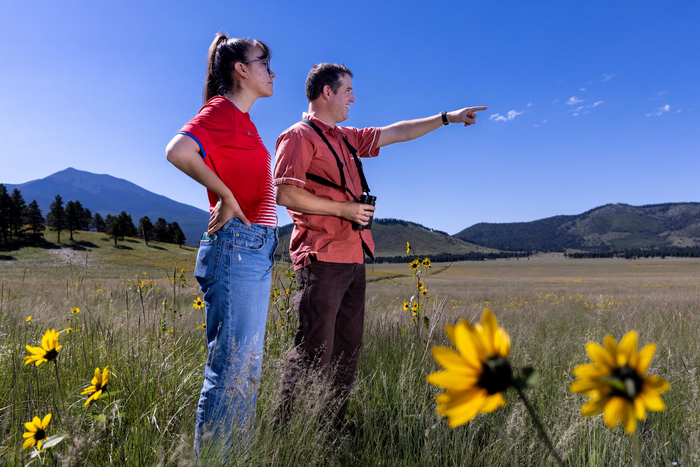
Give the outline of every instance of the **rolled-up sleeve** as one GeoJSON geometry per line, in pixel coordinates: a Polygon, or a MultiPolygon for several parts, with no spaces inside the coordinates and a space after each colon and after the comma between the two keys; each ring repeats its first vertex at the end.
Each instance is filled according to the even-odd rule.
{"type": "Polygon", "coordinates": [[[274,185],[287,184],[299,187],[304,188],[306,184],[306,174],[312,161],[313,149],[312,143],[305,137],[301,133],[298,129],[291,129],[279,136],[276,145],[276,160],[274,172],[274,185]]]}
{"type": "Polygon", "coordinates": [[[380,148],[377,146],[381,132],[381,129],[376,127],[370,127],[361,129],[351,128],[354,134],[358,147],[357,148],[359,157],[374,157],[378,156],[380,148]]]}

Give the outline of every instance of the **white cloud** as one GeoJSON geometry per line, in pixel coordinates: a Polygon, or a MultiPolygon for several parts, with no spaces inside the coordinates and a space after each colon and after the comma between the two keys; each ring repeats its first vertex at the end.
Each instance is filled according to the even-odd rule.
{"type": "Polygon", "coordinates": [[[668,91],[661,91],[656,93],[656,96],[662,96],[668,93],[668,91]]]}
{"type": "Polygon", "coordinates": [[[534,127],[539,127],[539,125],[537,124],[535,124],[534,127]]]}
{"type": "Polygon", "coordinates": [[[518,112],[514,110],[512,110],[508,112],[506,116],[502,116],[499,114],[494,114],[490,116],[490,120],[501,121],[511,121],[517,116],[523,113],[524,112],[518,112]]]}
{"type": "Polygon", "coordinates": [[[582,87],[583,88],[578,89],[583,92],[586,91],[586,88],[582,87]]]}
{"type": "MultiPolygon", "coordinates": [[[[598,101],[590,105],[583,105],[571,110],[570,111],[570,112],[574,112],[573,115],[576,116],[584,109],[595,107],[604,103],[604,101],[598,101]]],[[[584,113],[589,113],[589,111],[585,111],[584,113]]]]}
{"type": "Polygon", "coordinates": [[[649,114],[646,114],[647,117],[654,116],[660,116],[664,113],[670,111],[670,105],[666,104],[667,105],[658,108],[657,111],[649,114]]]}
{"type": "Polygon", "coordinates": [[[576,113],[573,114],[573,116],[578,116],[579,115],[577,111],[576,113]]]}
{"type": "Polygon", "coordinates": [[[679,110],[676,110],[675,114],[676,113],[680,113],[683,111],[679,110]]]}
{"type": "Polygon", "coordinates": [[[568,105],[573,105],[584,101],[582,99],[577,98],[579,97],[573,96],[565,103],[568,105]]]}
{"type": "Polygon", "coordinates": [[[528,103],[527,106],[528,107],[532,106],[532,103],[528,103]]]}
{"type": "Polygon", "coordinates": [[[555,99],[552,103],[552,105],[560,101],[560,99],[555,99]]]}
{"type": "Polygon", "coordinates": [[[542,121],[543,124],[547,122],[546,118],[545,120],[542,121]]]}
{"type": "Polygon", "coordinates": [[[609,75],[604,73],[602,81],[604,81],[602,82],[608,81],[617,75],[613,74],[609,75]]]}

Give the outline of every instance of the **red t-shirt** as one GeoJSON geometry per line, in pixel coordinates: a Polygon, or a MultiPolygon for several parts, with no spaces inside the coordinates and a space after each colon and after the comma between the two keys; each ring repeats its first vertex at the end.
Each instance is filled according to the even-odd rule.
{"type": "MultiPolygon", "coordinates": [[[[179,133],[184,134],[194,139],[199,145],[202,157],[207,164],[233,193],[243,212],[250,222],[275,228],[277,223],[275,195],[272,181],[271,158],[248,114],[240,111],[233,103],[223,96],[214,96],[200,110],[197,116],[184,126],[179,133]]],[[[218,195],[207,189],[211,211],[219,200],[218,195]]]]}
{"type": "MultiPolygon", "coordinates": [[[[276,152],[277,156],[274,174],[274,185],[287,184],[302,188],[319,197],[341,202],[353,201],[347,192],[320,184],[306,177],[307,172],[327,179],[337,184],[341,183],[340,174],[335,158],[325,143],[311,127],[299,122],[283,132],[277,140],[276,152]]],[[[373,258],[374,248],[371,231],[353,229],[351,222],[340,217],[307,214],[287,209],[295,225],[290,240],[290,254],[295,270],[310,264],[309,254],[313,254],[319,261],[342,263],[364,263],[364,251],[373,258]]],[[[347,187],[358,197],[363,193],[358,171],[350,153],[342,140],[343,135],[357,151],[359,157],[376,157],[379,153],[378,142],[381,132],[380,128],[367,128],[361,129],[337,126],[333,128],[312,116],[304,114],[302,118],[308,118],[319,127],[335,150],[343,164],[347,187]]]]}

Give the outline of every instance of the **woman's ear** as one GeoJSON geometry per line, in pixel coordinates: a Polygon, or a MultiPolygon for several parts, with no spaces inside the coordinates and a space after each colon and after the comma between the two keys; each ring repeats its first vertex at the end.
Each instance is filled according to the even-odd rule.
{"type": "Polygon", "coordinates": [[[248,77],[247,72],[243,63],[239,62],[237,62],[234,67],[235,71],[243,78],[247,78],[248,77]]]}

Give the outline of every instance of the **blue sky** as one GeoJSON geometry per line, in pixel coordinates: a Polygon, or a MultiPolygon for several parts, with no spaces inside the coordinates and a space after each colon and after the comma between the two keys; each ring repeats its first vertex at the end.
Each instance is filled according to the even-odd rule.
{"type": "MultiPolygon", "coordinates": [[[[528,221],[560,214],[575,214],[613,201],[638,205],[666,202],[700,201],[697,182],[700,171],[700,5],[697,1],[657,2],[436,2],[428,8],[427,2],[205,2],[32,2],[3,2],[0,27],[0,183],[19,183],[41,178],[68,167],[114,175],[170,198],[206,209],[206,191],[169,164],[163,154],[169,139],[200,109],[206,52],[216,31],[264,40],[273,50],[272,68],[277,74],[274,97],[257,101],[250,113],[271,153],[278,135],[297,120],[307,108],[303,85],[310,65],[325,61],[343,63],[353,70],[356,101],[350,109],[349,127],[381,126],[472,105],[488,105],[475,127],[443,127],[419,140],[383,148],[379,158],[364,163],[368,181],[378,198],[377,216],[411,220],[453,234],[475,223],[528,221]]],[[[290,220],[280,209],[280,225],[290,220]]]]}

